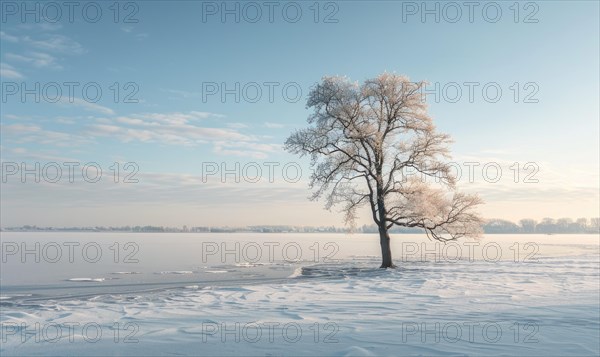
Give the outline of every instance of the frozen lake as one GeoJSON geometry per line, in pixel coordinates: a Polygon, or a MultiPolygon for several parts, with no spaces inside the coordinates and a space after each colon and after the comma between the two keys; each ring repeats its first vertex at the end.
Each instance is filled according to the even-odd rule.
{"type": "Polygon", "coordinates": [[[599,235],[487,235],[480,240],[445,244],[428,241],[423,235],[392,235],[392,247],[397,270],[380,270],[378,237],[366,234],[228,234],[2,233],[1,299],[2,355],[44,354],[67,355],[154,355],[177,354],[212,355],[514,355],[567,356],[600,354],[599,235]]]}

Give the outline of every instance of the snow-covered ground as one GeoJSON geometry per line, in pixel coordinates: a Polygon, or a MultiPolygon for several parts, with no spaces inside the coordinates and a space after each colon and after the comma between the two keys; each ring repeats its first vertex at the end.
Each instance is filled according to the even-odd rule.
{"type": "MultiPolygon", "coordinates": [[[[379,270],[378,241],[374,235],[250,235],[95,235],[79,234],[80,243],[99,242],[109,260],[92,263],[84,260],[50,262],[50,245],[38,263],[13,253],[3,256],[1,313],[2,339],[1,355],[152,355],[263,356],[286,355],[383,356],[441,355],[596,356],[600,354],[600,259],[599,236],[514,236],[488,235],[480,241],[438,246],[417,235],[392,235],[397,270],[379,270]],[[107,249],[116,242],[137,244],[136,263],[115,262],[113,250],[107,249]],[[240,243],[239,256],[214,254],[214,243],[228,242],[230,248],[240,243]],[[259,246],[260,259],[249,251],[259,246]],[[289,252],[278,249],[288,242],[289,252]],[[291,250],[299,248],[300,256],[291,250]]],[[[40,242],[42,251],[45,244],[73,242],[75,235],[37,234],[2,234],[3,255],[8,242],[40,242]]]]}

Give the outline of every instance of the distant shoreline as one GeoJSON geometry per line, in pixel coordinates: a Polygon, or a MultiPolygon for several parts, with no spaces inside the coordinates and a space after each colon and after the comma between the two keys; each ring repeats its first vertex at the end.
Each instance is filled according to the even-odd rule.
{"type": "MultiPolygon", "coordinates": [[[[181,234],[216,233],[217,234],[246,233],[269,234],[377,234],[377,232],[360,232],[338,231],[334,232],[328,231],[312,231],[308,232],[296,231],[252,231],[244,230],[222,231],[142,231],[120,230],[102,230],[82,229],[78,230],[72,229],[44,229],[30,230],[10,229],[0,228],[1,233],[50,233],[54,232],[67,233],[118,233],[145,234],[149,233],[156,234],[174,233],[181,234]]],[[[484,230],[483,234],[502,235],[520,234],[525,235],[562,235],[566,234],[571,235],[598,235],[600,232],[560,232],[554,233],[532,232],[485,232],[484,230]]],[[[425,232],[391,232],[395,235],[399,234],[403,235],[416,234],[420,234],[425,232]]]]}
{"type": "MultiPolygon", "coordinates": [[[[128,233],[320,233],[379,233],[376,225],[366,225],[351,227],[322,226],[294,225],[285,224],[275,225],[217,226],[191,226],[183,225],[179,227],[168,226],[136,225],[108,226],[87,226],[55,227],[26,224],[19,226],[0,227],[0,232],[105,232],[128,233]]],[[[533,219],[522,219],[517,223],[502,219],[494,218],[486,220],[482,227],[483,233],[490,234],[600,234],[600,217],[574,219],[565,217],[560,219],[545,218],[539,222],[533,219]]],[[[395,227],[389,230],[389,234],[420,234],[425,232],[420,228],[395,227]]]]}

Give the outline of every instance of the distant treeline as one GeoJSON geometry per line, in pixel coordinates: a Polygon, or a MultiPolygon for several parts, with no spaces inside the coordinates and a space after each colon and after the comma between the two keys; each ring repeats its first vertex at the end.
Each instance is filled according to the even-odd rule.
{"type": "MultiPolygon", "coordinates": [[[[351,231],[346,227],[324,226],[317,227],[307,226],[267,225],[240,227],[213,227],[205,226],[193,227],[135,226],[107,227],[102,226],[94,227],[40,227],[33,225],[26,225],[19,227],[1,228],[2,231],[48,231],[71,232],[132,232],[183,233],[209,233],[231,233],[240,232],[263,233],[343,233],[351,231]]],[[[497,234],[510,234],[519,233],[532,234],[536,233],[541,234],[561,233],[566,234],[589,233],[599,233],[600,218],[581,218],[574,220],[570,218],[562,218],[558,219],[544,218],[539,222],[532,219],[522,219],[517,223],[501,219],[489,219],[483,227],[484,233],[497,234]]],[[[422,229],[395,227],[389,232],[399,234],[422,233],[422,229]]],[[[377,225],[364,225],[352,230],[358,233],[378,233],[377,225]]]]}
{"type": "Polygon", "coordinates": [[[543,234],[556,233],[572,234],[577,233],[599,233],[599,225],[600,219],[596,217],[591,219],[581,218],[574,220],[570,218],[561,218],[559,219],[545,218],[538,222],[532,219],[521,219],[517,224],[510,221],[499,219],[490,220],[485,224],[484,229],[485,233],[545,233],[543,234]]]}
{"type": "MultiPolygon", "coordinates": [[[[517,223],[502,219],[488,219],[483,227],[484,233],[493,234],[514,234],[518,233],[533,234],[549,234],[558,233],[569,234],[592,233],[600,233],[600,228],[599,226],[600,218],[581,218],[574,220],[570,218],[562,218],[558,219],[548,218],[544,218],[539,222],[533,219],[522,219],[517,223]]],[[[390,231],[393,233],[416,233],[421,232],[421,229],[396,227],[390,231]]],[[[365,232],[373,233],[377,232],[377,228],[374,224],[373,226],[363,226],[361,230],[365,232]]]]}

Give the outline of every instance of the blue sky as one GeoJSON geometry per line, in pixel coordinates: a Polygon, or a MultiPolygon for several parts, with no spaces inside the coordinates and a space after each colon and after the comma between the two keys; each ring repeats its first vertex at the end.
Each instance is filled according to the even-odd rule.
{"type": "MultiPolygon", "coordinates": [[[[444,2],[428,2],[429,9],[439,4],[440,20],[437,24],[434,15],[408,14],[418,3],[382,1],[320,2],[317,23],[314,2],[284,2],[275,7],[271,23],[265,2],[257,2],[263,17],[255,23],[247,21],[255,11],[244,2],[228,2],[228,7],[240,6],[240,23],[230,14],[222,22],[220,2],[170,1],[145,1],[126,7],[122,2],[117,23],[110,3],[96,2],[103,14],[94,24],[82,17],[83,2],[75,9],[73,22],[69,21],[65,7],[60,21],[54,23],[28,15],[23,22],[21,9],[3,8],[1,28],[2,132],[2,162],[29,163],[97,162],[104,172],[98,183],[77,182],[20,182],[18,174],[8,177],[2,191],[2,225],[32,224],[49,225],[108,225],[131,224],[186,225],[287,224],[342,224],[337,214],[322,211],[320,203],[307,202],[308,161],[289,156],[281,147],[290,131],[306,125],[305,99],[310,87],[324,75],[343,75],[359,82],[385,71],[404,74],[415,80],[426,80],[449,91],[438,103],[429,95],[430,111],[439,129],[454,137],[453,153],[455,162],[498,163],[503,169],[500,182],[488,183],[476,169],[474,182],[460,181],[463,190],[479,192],[486,202],[483,212],[486,217],[523,218],[598,216],[599,82],[599,9],[597,1],[550,1],[519,3],[517,23],[514,2],[477,3],[470,22],[467,7],[461,6],[462,16],[454,23],[449,22],[457,13],[444,2]],[[203,183],[202,175],[205,162],[247,165],[252,162],[298,163],[303,169],[301,180],[287,183],[279,169],[274,170],[274,182],[236,183],[228,176],[225,183],[214,177],[203,183]],[[63,93],[58,102],[50,103],[44,95],[38,104],[30,94],[22,101],[20,89],[13,95],[14,85],[35,88],[35,83],[48,89],[49,98],[55,93],[50,83],[58,83],[63,93]],[[113,183],[109,167],[114,163],[136,162],[138,183],[113,183]],[[511,164],[519,161],[521,182],[528,172],[522,167],[529,161],[539,166],[538,183],[515,183],[511,164]],[[234,95],[208,94],[214,83],[232,89],[239,82],[241,101],[236,104],[234,95]],[[103,91],[97,103],[86,99],[81,87],[89,83],[103,91]],[[502,89],[502,96],[494,104],[481,93],[485,86],[502,89]],[[285,99],[281,89],[287,85],[291,97],[299,87],[303,96],[294,102],[285,99]],[[472,104],[464,82],[476,82],[472,104]],[[78,83],[71,101],[65,81],[78,83]],[[455,82],[462,89],[462,97],[453,104],[455,82]],[[136,23],[125,22],[125,15],[133,11],[136,23]],[[292,22],[297,7],[303,11],[297,22],[292,22]],[[122,103],[132,93],[138,103],[122,103]],[[496,22],[491,22],[498,7],[503,11],[496,22]],[[263,95],[252,103],[255,94],[256,85],[263,95]],[[269,101],[269,85],[274,87],[273,101],[269,101]],[[116,104],[114,82],[120,87],[116,104]],[[514,82],[519,88],[516,104],[514,82]],[[288,19],[281,13],[285,6],[288,19]],[[485,6],[488,18],[481,13],[485,6]]],[[[53,16],[54,8],[39,9],[53,16]]]]}

